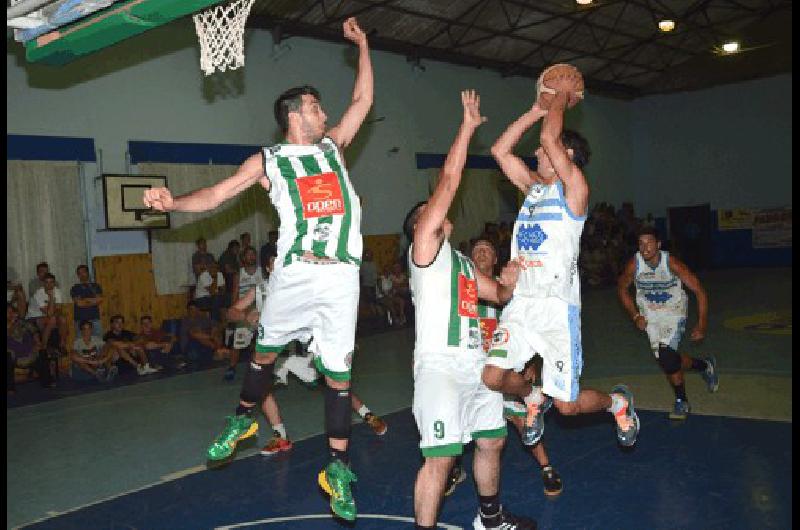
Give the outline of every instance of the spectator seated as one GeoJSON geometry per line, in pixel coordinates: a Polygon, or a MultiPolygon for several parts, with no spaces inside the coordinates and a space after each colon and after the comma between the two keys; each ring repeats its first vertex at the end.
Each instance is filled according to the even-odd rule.
{"type": "Polygon", "coordinates": [[[16,388],[17,376],[17,370],[21,371],[23,375],[28,376],[38,374],[42,386],[54,386],[56,368],[50,358],[42,347],[38,330],[35,325],[21,318],[15,307],[10,302],[7,306],[7,392],[14,392],[16,388]]]}

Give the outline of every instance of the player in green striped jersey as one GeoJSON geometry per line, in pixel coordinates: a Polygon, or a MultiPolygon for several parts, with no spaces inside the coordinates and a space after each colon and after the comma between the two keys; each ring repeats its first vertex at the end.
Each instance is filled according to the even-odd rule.
{"type": "MultiPolygon", "coordinates": [[[[563,488],[560,476],[550,463],[543,441],[539,441],[536,445],[526,448],[530,452],[539,464],[542,470],[542,478],[545,494],[549,496],[556,496],[560,494],[563,488]]],[[[485,275],[490,277],[494,277],[497,264],[497,253],[494,243],[487,238],[481,237],[474,242],[471,252],[471,257],[477,269],[485,275]]],[[[488,353],[491,347],[492,337],[496,330],[501,309],[491,304],[479,302],[478,307],[478,314],[484,352],[488,353]]],[[[527,410],[523,403],[519,401],[513,396],[505,396],[504,405],[504,415],[518,430],[522,435],[527,410]]],[[[458,484],[465,480],[466,474],[459,456],[449,475],[445,495],[452,494],[458,484]]],[[[537,356],[528,362],[522,373],[526,380],[532,384],[540,370],[534,361],[542,359],[537,356]]]]}
{"type": "Polygon", "coordinates": [[[210,460],[222,460],[232,455],[238,441],[254,435],[258,426],[252,413],[270,388],[276,355],[292,340],[314,338],[311,345],[317,366],[325,375],[325,412],[331,459],[318,478],[319,485],[331,496],[331,510],[348,521],[357,518],[350,484],[357,479],[350,468],[347,451],[350,433],[350,369],[353,354],[358,294],[358,268],[361,256],[360,205],[348,176],[341,150],[350,145],[371,107],[373,100],[373,76],[367,37],[353,17],[343,22],[344,37],[358,47],[358,67],[351,102],[338,124],[329,129],[318,91],[310,86],[297,87],[282,94],[275,103],[275,117],[287,141],[264,149],[246,160],[232,176],[214,185],[174,198],[167,188],[156,188],[145,191],[144,204],[157,210],[195,212],[212,210],[257,183],[267,190],[280,218],[276,269],[269,282],[270,306],[261,314],[255,355],[245,375],[240,402],[235,415],[228,418],[226,428],[208,449],[210,460]]]}
{"type": "Polygon", "coordinates": [[[473,466],[480,507],[472,526],[477,530],[492,528],[510,530],[535,529],[535,522],[504,511],[499,502],[499,479],[500,457],[506,434],[501,395],[486,388],[480,379],[486,357],[483,351],[478,318],[477,302],[479,297],[495,303],[505,302],[511,297],[520,270],[516,261],[503,270],[499,282],[477,270],[473,262],[450,245],[448,240],[453,227],[446,216],[460,183],[470,140],[477,128],[487,119],[480,115],[480,98],[473,90],[462,91],[463,121],[443,166],[438,184],[428,202],[415,205],[404,221],[404,230],[412,242],[409,251],[410,284],[415,308],[416,335],[414,357],[414,393],[413,412],[421,437],[420,446],[424,461],[415,481],[414,500],[416,528],[435,528],[438,510],[443,495],[448,474],[456,457],[463,453],[463,446],[475,439],[476,445],[473,466]]]}

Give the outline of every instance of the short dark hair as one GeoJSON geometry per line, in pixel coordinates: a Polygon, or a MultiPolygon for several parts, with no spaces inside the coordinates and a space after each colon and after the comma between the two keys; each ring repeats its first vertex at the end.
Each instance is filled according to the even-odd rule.
{"type": "Polygon", "coordinates": [[[252,237],[250,233],[251,232],[242,232],[244,233],[240,234],[240,239],[244,238],[246,236],[252,237]]]}
{"type": "Polygon", "coordinates": [[[144,315],[140,317],[140,323],[141,323],[146,320],[151,320],[152,322],[152,317],[149,315],[144,315]]]}
{"type": "Polygon", "coordinates": [[[411,208],[407,214],[404,220],[403,225],[403,231],[409,240],[409,241],[413,241],[413,235],[414,227],[418,220],[421,213],[421,207],[427,204],[427,201],[420,201],[411,208]]]}
{"type": "Polygon", "coordinates": [[[240,246],[240,242],[236,239],[232,239],[228,244],[228,249],[230,249],[235,246],[240,246]]]}
{"type": "Polygon", "coordinates": [[[45,267],[49,269],[49,264],[46,262],[41,262],[36,265],[36,271],[38,272],[40,268],[45,267]]]}
{"type": "Polygon", "coordinates": [[[203,242],[207,242],[205,238],[204,237],[200,237],[195,241],[196,245],[199,245],[201,241],[203,242]]]}
{"type": "Polygon", "coordinates": [[[78,329],[82,329],[85,325],[93,326],[92,322],[89,320],[82,320],[79,322],[78,329]]]}
{"type": "Polygon", "coordinates": [[[120,314],[115,314],[110,318],[110,322],[113,323],[117,320],[120,320],[124,322],[124,317],[120,314]]]}
{"type": "Polygon", "coordinates": [[[475,239],[471,244],[470,253],[471,254],[475,247],[480,243],[486,244],[491,247],[496,256],[497,254],[497,249],[494,243],[484,234],[475,239]]]}
{"type": "Polygon", "coordinates": [[[55,277],[52,273],[48,273],[44,276],[44,280],[51,279],[53,279],[55,282],[55,277]]]}
{"type": "Polygon", "coordinates": [[[189,300],[187,304],[187,309],[193,306],[195,307],[199,307],[198,306],[195,300],[189,300]]]}
{"type": "Polygon", "coordinates": [[[568,129],[564,129],[561,134],[561,141],[566,149],[572,149],[573,153],[572,158],[573,163],[581,169],[588,164],[591,154],[590,146],[586,138],[581,135],[576,131],[568,129]]]}
{"type": "Polygon", "coordinates": [[[317,100],[321,100],[319,91],[315,88],[309,85],[304,85],[297,87],[291,88],[282,93],[276,100],[274,104],[274,114],[281,131],[285,133],[288,129],[288,116],[290,112],[297,112],[301,109],[303,95],[313,95],[317,100]]]}
{"type": "Polygon", "coordinates": [[[660,232],[656,227],[652,226],[644,226],[639,230],[637,235],[637,239],[642,236],[649,235],[653,236],[657,241],[661,241],[660,232]]]}
{"type": "Polygon", "coordinates": [[[82,269],[86,269],[87,273],[89,272],[89,269],[87,265],[81,264],[76,269],[76,273],[77,273],[82,269]]]}

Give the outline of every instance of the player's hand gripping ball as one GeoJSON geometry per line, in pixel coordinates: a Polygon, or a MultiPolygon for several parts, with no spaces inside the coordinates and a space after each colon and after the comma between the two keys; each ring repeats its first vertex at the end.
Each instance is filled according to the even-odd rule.
{"type": "Polygon", "coordinates": [[[538,78],[536,87],[537,91],[537,102],[540,108],[547,110],[555,95],[560,92],[564,92],[568,93],[567,107],[572,109],[584,96],[584,83],[583,76],[577,68],[569,64],[559,63],[546,68],[538,78]]]}

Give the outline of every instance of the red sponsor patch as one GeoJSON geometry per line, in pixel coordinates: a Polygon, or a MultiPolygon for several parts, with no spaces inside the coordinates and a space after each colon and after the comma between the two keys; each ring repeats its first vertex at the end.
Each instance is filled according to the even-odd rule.
{"type": "Polygon", "coordinates": [[[480,328],[483,344],[484,350],[487,351],[489,350],[491,346],[494,333],[497,328],[498,322],[496,318],[480,318],[480,328]]]}
{"type": "Polygon", "coordinates": [[[520,255],[517,259],[520,265],[523,270],[534,267],[543,267],[542,261],[537,259],[527,259],[520,255]]]}
{"type": "Polygon", "coordinates": [[[342,191],[336,173],[330,172],[298,178],[296,180],[303,208],[303,215],[304,219],[314,218],[333,215],[343,215],[345,211],[342,191]]]}
{"type": "Polygon", "coordinates": [[[478,316],[477,311],[477,303],[478,299],[477,290],[477,282],[473,279],[467,279],[463,274],[459,274],[458,279],[458,312],[460,316],[475,318],[478,316]]]}

